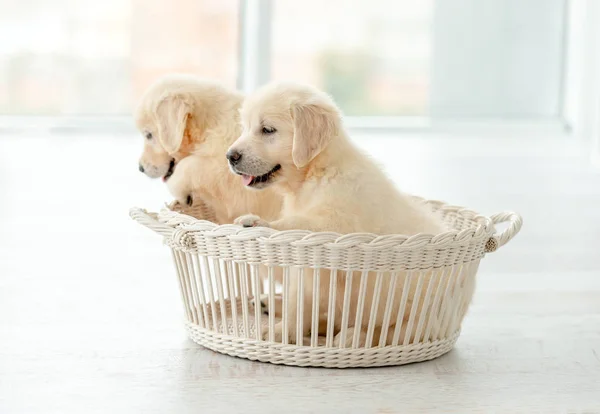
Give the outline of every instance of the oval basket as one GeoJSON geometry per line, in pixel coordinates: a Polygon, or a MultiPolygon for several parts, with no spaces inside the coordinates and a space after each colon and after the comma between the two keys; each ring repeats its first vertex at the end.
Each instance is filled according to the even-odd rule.
{"type": "Polygon", "coordinates": [[[518,214],[507,212],[485,217],[465,208],[419,199],[441,213],[450,231],[437,235],[420,234],[416,236],[360,234],[315,233],[308,231],[278,231],[268,228],[244,228],[234,225],[219,225],[198,218],[214,218],[203,205],[189,210],[172,204],[158,214],[135,208],[130,211],[131,218],[162,236],[172,252],[186,318],[185,324],[191,339],[203,346],[224,354],[278,364],[343,368],[397,365],[433,359],[451,350],[459,335],[461,324],[474,293],[476,272],[482,257],[507,243],[521,229],[522,219],[518,214]],[[494,224],[508,222],[507,229],[497,235],[494,224]]]}

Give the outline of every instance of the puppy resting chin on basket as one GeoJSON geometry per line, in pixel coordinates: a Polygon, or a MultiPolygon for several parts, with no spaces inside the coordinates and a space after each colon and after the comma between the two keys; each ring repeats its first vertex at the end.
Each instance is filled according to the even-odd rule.
{"type": "MultiPolygon", "coordinates": [[[[279,219],[273,220],[255,215],[246,215],[236,218],[235,223],[245,227],[264,226],[280,230],[304,229],[314,231],[332,231],[344,234],[351,233],[399,234],[408,236],[420,233],[438,234],[446,230],[440,218],[430,210],[399,191],[374,162],[352,144],[343,128],[340,111],[327,95],[309,86],[284,83],[275,83],[263,87],[245,100],[241,110],[242,134],[230,147],[227,153],[231,171],[240,176],[240,181],[248,188],[264,191],[276,191],[283,196],[283,209],[279,219]]],[[[348,329],[344,338],[339,336],[342,310],[339,301],[335,311],[335,344],[346,343],[359,329],[360,347],[364,344],[367,319],[363,317],[361,326],[355,326],[356,306],[349,308],[348,329]]],[[[288,323],[289,343],[296,343],[298,277],[290,277],[288,323]]],[[[309,334],[311,327],[310,315],[314,274],[308,270],[305,274],[302,336],[309,334]]],[[[321,268],[319,280],[320,300],[319,309],[327,309],[331,273],[321,268]]],[[[347,279],[343,272],[337,272],[337,297],[342,297],[347,279]]],[[[360,278],[354,277],[351,284],[352,304],[357,304],[360,278]]],[[[389,319],[396,322],[401,294],[395,294],[394,312],[389,319]]],[[[283,333],[281,321],[275,324],[275,341],[281,341],[283,333]]],[[[319,333],[325,334],[327,314],[320,314],[319,333]]],[[[375,330],[381,329],[384,309],[378,309],[375,330]]],[[[373,300],[372,294],[364,297],[364,309],[370,309],[373,300]]],[[[390,290],[390,278],[384,278],[381,292],[390,290]]],[[[373,277],[368,277],[366,292],[373,292],[373,277]]],[[[412,287],[407,304],[409,308],[415,293],[412,287]]],[[[395,289],[400,291],[404,283],[397,283],[395,289]]],[[[389,327],[389,332],[395,331],[393,322],[389,327]]],[[[262,307],[267,307],[268,301],[263,299],[262,307]]],[[[267,338],[268,331],[263,330],[263,338],[267,338]]],[[[275,314],[281,314],[281,309],[275,309],[275,314]]],[[[385,306],[381,300],[378,307],[385,306]]]]}

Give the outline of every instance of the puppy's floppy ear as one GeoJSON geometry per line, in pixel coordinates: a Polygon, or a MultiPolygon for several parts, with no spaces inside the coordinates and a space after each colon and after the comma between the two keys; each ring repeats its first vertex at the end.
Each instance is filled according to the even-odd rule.
{"type": "Polygon", "coordinates": [[[157,111],[159,130],[159,141],[165,150],[170,154],[176,153],[180,148],[184,135],[188,117],[190,113],[191,109],[187,103],[180,97],[176,96],[172,96],[164,99],[157,107],[157,111]]]}
{"type": "Polygon", "coordinates": [[[294,132],[292,154],[292,158],[295,165],[299,168],[306,166],[312,160],[331,142],[332,138],[339,134],[340,122],[340,115],[337,109],[334,105],[324,101],[313,101],[313,102],[294,104],[292,108],[292,116],[294,127],[294,132]]]}

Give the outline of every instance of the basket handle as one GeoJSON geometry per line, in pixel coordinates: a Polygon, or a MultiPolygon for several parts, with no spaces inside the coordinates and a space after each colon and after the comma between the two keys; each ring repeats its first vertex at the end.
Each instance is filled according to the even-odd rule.
{"type": "Polygon", "coordinates": [[[499,234],[495,234],[490,238],[486,244],[485,249],[487,253],[496,251],[496,250],[504,245],[512,239],[521,229],[523,222],[522,218],[519,214],[512,212],[501,212],[490,216],[491,221],[495,224],[506,222],[510,223],[509,227],[499,234]]]}
{"type": "Polygon", "coordinates": [[[145,210],[140,208],[135,207],[130,209],[130,217],[139,223],[146,227],[163,236],[167,237],[172,235],[175,230],[173,226],[160,222],[156,213],[151,213],[145,210]]]}

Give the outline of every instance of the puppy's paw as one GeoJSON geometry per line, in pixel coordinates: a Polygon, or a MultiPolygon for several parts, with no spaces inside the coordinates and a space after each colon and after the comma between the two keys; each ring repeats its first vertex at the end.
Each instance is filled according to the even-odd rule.
{"type": "MultiPolygon", "coordinates": [[[[281,322],[274,324],[273,337],[273,342],[283,343],[283,329],[281,322]]],[[[266,326],[261,326],[261,336],[263,340],[268,341],[270,340],[269,328],[267,324],[266,326]]],[[[295,343],[295,336],[293,342],[292,337],[288,331],[288,344],[292,344],[295,343]]]]}
{"type": "MultiPolygon", "coordinates": [[[[260,313],[263,314],[267,315],[269,314],[268,301],[268,295],[266,294],[261,294],[258,299],[258,300],[260,307],[260,313]]],[[[250,305],[254,308],[256,308],[254,299],[253,297],[250,301],[250,305]]]]}
{"type": "MultiPolygon", "coordinates": [[[[282,316],[282,300],[283,300],[282,296],[278,294],[274,295],[273,300],[273,304],[274,308],[272,310],[270,306],[269,295],[267,294],[261,294],[258,298],[260,309],[260,313],[265,315],[269,315],[272,311],[277,319],[282,316]]],[[[253,297],[250,301],[251,306],[255,309],[255,301],[253,297]]]]}
{"type": "Polygon", "coordinates": [[[243,226],[244,227],[271,227],[267,221],[263,220],[258,216],[249,214],[249,215],[240,216],[234,220],[234,224],[243,226]]]}
{"type": "MultiPolygon", "coordinates": [[[[334,347],[351,348],[353,343],[354,336],[357,328],[353,327],[348,327],[346,333],[345,337],[339,332],[334,338],[333,345],[334,347]]],[[[366,333],[364,330],[360,330],[358,340],[357,347],[364,347],[366,342],[366,333]]]]}
{"type": "Polygon", "coordinates": [[[179,204],[183,206],[192,206],[194,201],[191,189],[189,185],[189,181],[176,172],[170,178],[167,182],[167,187],[169,191],[179,204]]]}

